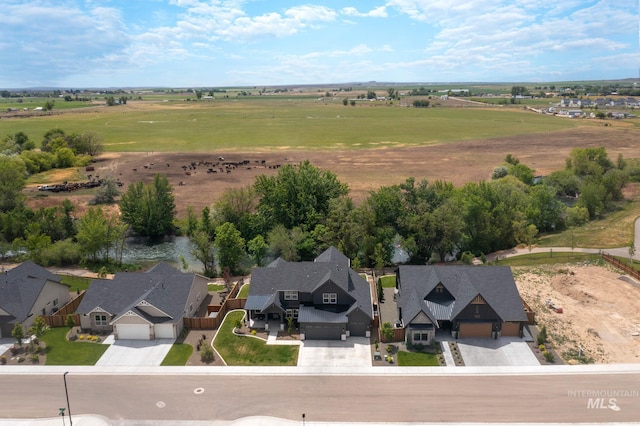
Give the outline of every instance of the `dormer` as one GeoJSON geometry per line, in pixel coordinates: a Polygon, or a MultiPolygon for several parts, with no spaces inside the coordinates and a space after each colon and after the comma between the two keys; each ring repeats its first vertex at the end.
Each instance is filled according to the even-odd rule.
{"type": "Polygon", "coordinates": [[[436,302],[440,303],[448,301],[452,301],[455,299],[453,296],[441,282],[440,282],[430,291],[424,299],[425,300],[436,302]]]}

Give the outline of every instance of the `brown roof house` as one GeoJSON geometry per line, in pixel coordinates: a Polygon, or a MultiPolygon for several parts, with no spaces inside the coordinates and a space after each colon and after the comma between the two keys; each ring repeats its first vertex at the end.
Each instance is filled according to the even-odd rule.
{"type": "Polygon", "coordinates": [[[98,279],[92,281],[81,303],[76,311],[80,316],[81,327],[88,330],[113,332],[116,339],[133,339],[150,340],[158,338],[177,338],[183,328],[183,318],[194,316],[207,295],[207,278],[193,273],[184,273],[161,261],[146,272],[125,272],[117,273],[112,280],[98,279]]]}
{"type": "Polygon", "coordinates": [[[250,288],[245,307],[252,328],[269,328],[269,322],[283,330],[287,319],[291,317],[299,326],[301,340],[344,340],[350,336],[370,336],[371,322],[373,318],[373,308],[371,291],[369,283],[350,267],[350,260],[334,247],[330,247],[313,261],[301,262],[288,262],[279,258],[266,267],[254,268],[252,274],[250,288]]]}
{"type": "Polygon", "coordinates": [[[61,282],[59,277],[46,269],[31,262],[27,261],[12,269],[4,272],[0,277],[0,337],[11,337],[11,332],[17,323],[21,324],[26,328],[30,327],[36,317],[40,315],[50,315],[54,313],[70,301],[69,287],[61,282]]]}
{"type": "Polygon", "coordinates": [[[443,330],[456,337],[476,337],[497,338],[501,336],[521,336],[523,326],[528,320],[510,268],[505,266],[461,266],[435,265],[433,266],[399,266],[397,274],[397,299],[399,325],[405,328],[405,341],[412,343],[430,343],[435,336],[436,330],[443,330]]]}

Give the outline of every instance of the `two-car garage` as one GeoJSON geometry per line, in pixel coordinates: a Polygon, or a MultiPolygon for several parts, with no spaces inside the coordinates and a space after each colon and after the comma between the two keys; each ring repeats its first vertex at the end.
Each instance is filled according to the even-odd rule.
{"type": "Polygon", "coordinates": [[[341,340],[343,329],[343,324],[323,323],[315,323],[311,324],[304,324],[304,332],[305,340],[341,340]]]}
{"type": "Polygon", "coordinates": [[[459,322],[459,331],[458,338],[483,337],[492,337],[493,326],[493,322],[459,322]]]}
{"type": "Polygon", "coordinates": [[[151,336],[149,324],[116,324],[116,330],[117,339],[127,339],[146,340],[150,340],[151,336]]]}

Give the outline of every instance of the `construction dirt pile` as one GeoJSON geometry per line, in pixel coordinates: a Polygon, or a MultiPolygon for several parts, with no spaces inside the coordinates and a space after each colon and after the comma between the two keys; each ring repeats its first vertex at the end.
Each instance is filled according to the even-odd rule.
{"type": "Polygon", "coordinates": [[[582,355],[584,361],[599,363],[640,363],[640,284],[629,277],[607,266],[595,266],[557,265],[555,266],[523,267],[514,267],[513,271],[521,296],[536,314],[536,319],[539,327],[546,326],[550,341],[567,363],[579,363],[578,358],[582,355]]]}

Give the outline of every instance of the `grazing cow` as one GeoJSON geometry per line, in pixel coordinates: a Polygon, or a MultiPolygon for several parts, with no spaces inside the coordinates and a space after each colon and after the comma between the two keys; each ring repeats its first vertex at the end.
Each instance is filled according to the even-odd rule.
{"type": "Polygon", "coordinates": [[[132,170],[133,172],[137,172],[137,168],[133,168],[132,170]]]}

